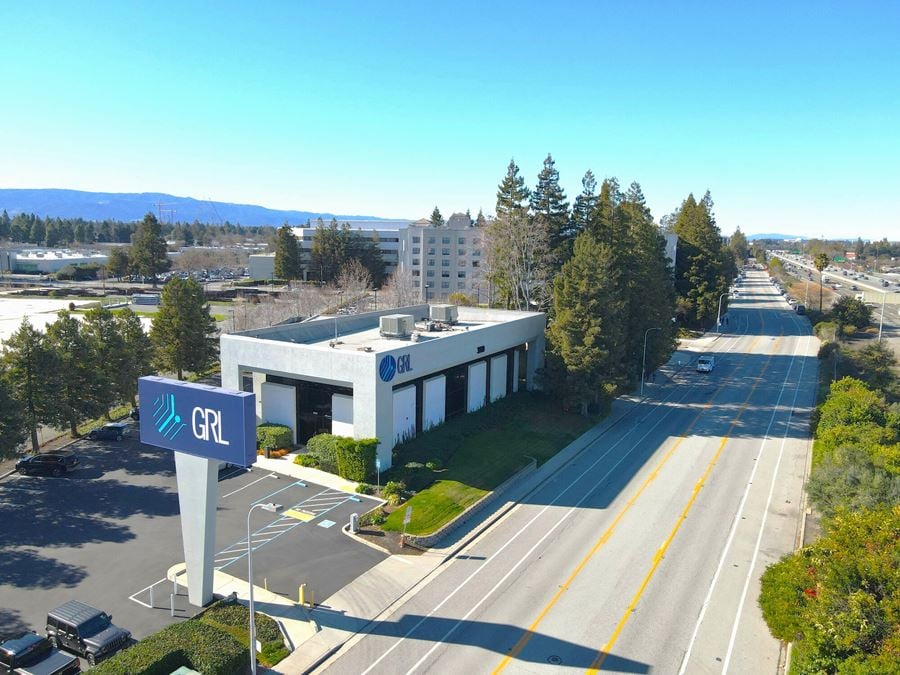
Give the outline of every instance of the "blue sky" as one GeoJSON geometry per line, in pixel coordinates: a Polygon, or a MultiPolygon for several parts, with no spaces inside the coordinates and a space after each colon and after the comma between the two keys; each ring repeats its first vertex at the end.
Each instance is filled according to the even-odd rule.
{"type": "Polygon", "coordinates": [[[437,204],[443,212],[494,210],[496,188],[513,156],[531,186],[548,152],[552,153],[570,200],[580,191],[583,172],[640,182],[656,219],[673,210],[689,192],[711,190],[722,230],[900,239],[900,2],[628,2],[297,2],[0,2],[0,82],[4,93],[0,129],[0,187],[52,187],[121,192],[154,191],[263,206],[391,217],[422,217],[437,204]]]}

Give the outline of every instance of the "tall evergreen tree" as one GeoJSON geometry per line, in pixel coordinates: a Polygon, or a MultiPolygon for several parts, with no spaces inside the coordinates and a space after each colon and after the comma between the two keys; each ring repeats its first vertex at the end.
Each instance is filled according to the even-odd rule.
{"type": "Polygon", "coordinates": [[[511,159],[505,176],[498,187],[496,209],[497,217],[510,214],[517,210],[525,210],[530,194],[523,177],[519,174],[519,167],[515,164],[514,159],[511,159]]]}
{"type": "Polygon", "coordinates": [[[209,305],[199,284],[193,278],[183,279],[176,277],[166,283],[162,290],[159,309],[156,313],[149,336],[155,352],[155,361],[160,370],[177,373],[178,379],[182,379],[185,371],[197,373],[205,370],[211,366],[218,354],[215,320],[211,315],[209,305]]]}
{"type": "Polygon", "coordinates": [[[149,337],[144,330],[139,316],[127,308],[117,313],[115,318],[118,332],[123,344],[124,353],[128,356],[123,362],[116,380],[116,384],[120,400],[127,401],[132,405],[136,405],[137,384],[138,378],[147,375],[153,374],[153,348],[149,337]]]}
{"type": "Polygon", "coordinates": [[[311,249],[312,271],[314,277],[318,273],[320,282],[325,283],[332,281],[348,258],[351,233],[349,225],[345,223],[340,227],[334,218],[327,227],[318,219],[311,249]]]}
{"type": "Polygon", "coordinates": [[[673,273],[666,256],[665,239],[655,224],[639,184],[633,181],[619,206],[620,216],[627,227],[629,242],[628,265],[624,275],[627,285],[623,290],[627,303],[627,356],[620,371],[621,378],[630,382],[641,376],[640,368],[644,360],[644,338],[647,336],[646,369],[652,371],[667,360],[674,346],[675,326],[671,320],[675,311],[675,299],[673,273]]]}
{"type": "Polygon", "coordinates": [[[58,372],[57,362],[52,351],[46,347],[43,335],[35,329],[25,318],[19,328],[4,342],[3,360],[13,397],[20,407],[26,428],[30,435],[33,453],[39,451],[37,428],[50,420],[53,403],[54,373],[58,372]]]}
{"type": "Polygon", "coordinates": [[[372,239],[358,232],[350,238],[347,259],[341,263],[341,268],[345,267],[352,259],[358,260],[367,271],[373,285],[377,288],[382,284],[385,278],[385,264],[377,233],[372,239]]]}
{"type": "Polygon", "coordinates": [[[121,374],[128,366],[127,362],[133,355],[127,350],[114,314],[108,308],[98,307],[87,311],[84,318],[83,331],[95,358],[95,368],[100,375],[96,396],[99,408],[108,416],[111,408],[122,399],[119,384],[121,374]]]}
{"type": "Polygon", "coordinates": [[[5,208],[0,215],[0,240],[5,239],[9,239],[11,236],[11,220],[5,208]]]}
{"type": "Polygon", "coordinates": [[[162,229],[160,224],[152,213],[147,213],[132,236],[132,245],[130,251],[130,267],[138,274],[151,278],[154,286],[157,282],[157,275],[169,269],[172,263],[167,256],[166,241],[162,234],[162,229]]]}
{"type": "Polygon", "coordinates": [[[55,427],[68,428],[72,437],[78,437],[77,428],[79,424],[104,412],[101,396],[105,374],[98,366],[98,360],[91,343],[83,333],[81,323],[66,311],[60,311],[57,320],[48,326],[46,335],[47,345],[54,353],[58,363],[58,370],[50,376],[54,383],[48,421],[55,427]]]}
{"type": "Polygon", "coordinates": [[[724,257],[721,237],[710,210],[711,199],[706,198],[698,204],[691,193],[681,206],[673,229],[679,238],[679,252],[676,263],[676,290],[687,321],[698,326],[708,326],[717,316],[720,299],[724,302],[728,284],[724,271],[724,257]]]}
{"type": "Polygon", "coordinates": [[[276,233],[275,257],[274,262],[274,273],[277,278],[289,281],[302,278],[302,269],[300,247],[297,238],[286,222],[276,233]]]}
{"type": "Polygon", "coordinates": [[[582,232],[587,228],[591,214],[596,207],[597,201],[597,196],[596,192],[597,186],[596,180],[591,170],[587,170],[582,180],[582,192],[576,197],[572,211],[572,219],[573,235],[576,236],[582,232]]]}
{"type": "Polygon", "coordinates": [[[482,228],[487,226],[487,221],[481,209],[480,208],[475,221],[475,226],[482,228]]]}
{"type": "Polygon", "coordinates": [[[591,404],[612,396],[617,386],[613,375],[625,354],[625,326],[621,319],[626,306],[620,290],[611,247],[600,243],[589,231],[576,237],[572,258],[564,264],[561,271],[555,278],[553,296],[555,319],[547,329],[550,351],[548,373],[550,388],[579,408],[584,415],[591,404]]]}
{"type": "Polygon", "coordinates": [[[530,197],[531,210],[538,224],[546,228],[554,268],[558,269],[570,257],[573,240],[570,222],[569,207],[565,194],[559,183],[559,174],[552,157],[549,153],[538,176],[538,182],[530,197]]]}
{"type": "Polygon", "coordinates": [[[439,210],[437,206],[435,206],[430,218],[431,225],[438,227],[439,226],[443,226],[445,223],[445,221],[439,210]]]}
{"type": "Polygon", "coordinates": [[[121,279],[124,275],[128,273],[130,262],[128,253],[125,247],[121,246],[114,246],[109,250],[106,267],[109,275],[121,279]]]}
{"type": "Polygon", "coordinates": [[[20,403],[13,398],[13,388],[9,381],[4,362],[0,359],[0,459],[13,457],[19,445],[26,439],[26,430],[25,421],[20,403]]]}

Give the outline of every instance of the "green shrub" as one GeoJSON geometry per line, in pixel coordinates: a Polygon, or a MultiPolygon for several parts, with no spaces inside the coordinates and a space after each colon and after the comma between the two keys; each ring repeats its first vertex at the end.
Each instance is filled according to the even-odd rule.
{"type": "Polygon", "coordinates": [[[262,649],[259,653],[259,658],[260,662],[267,666],[273,666],[285,658],[290,653],[281,640],[267,642],[262,645],[262,649]]]}
{"type": "Polygon", "coordinates": [[[315,455],[310,453],[306,453],[295,456],[294,463],[300,466],[310,467],[315,468],[319,466],[319,462],[315,455]]]}
{"type": "Polygon", "coordinates": [[[374,492],[374,487],[368,483],[362,482],[357,485],[355,490],[357,493],[370,495],[374,492]]]}
{"type": "Polygon", "coordinates": [[[257,442],[259,447],[266,449],[287,448],[292,445],[292,431],[290,427],[283,425],[265,422],[257,427],[257,442]]]}
{"type": "Polygon", "coordinates": [[[432,459],[425,464],[426,468],[427,468],[433,471],[442,470],[443,466],[442,462],[438,459],[432,459]]]}
{"type": "Polygon", "coordinates": [[[382,508],[378,508],[360,517],[360,526],[377,525],[381,525],[386,521],[387,517],[382,508]]]}
{"type": "Polygon", "coordinates": [[[402,498],[402,492],[407,488],[403,482],[393,481],[388,481],[382,489],[382,496],[389,504],[394,505],[399,504],[402,498]]]}
{"type": "Polygon", "coordinates": [[[99,675],[127,673],[135,675],[167,675],[181,666],[187,666],[208,675],[228,675],[245,670],[249,662],[249,654],[242,644],[230,634],[200,620],[190,620],[166,628],[148,637],[98,665],[93,671],[99,675]]]}
{"type": "Polygon", "coordinates": [[[341,440],[338,446],[338,474],[347,480],[362,481],[375,472],[375,462],[378,439],[362,439],[356,440],[347,438],[341,440]]]}
{"type": "Polygon", "coordinates": [[[424,463],[413,461],[412,462],[405,463],[404,468],[411,469],[420,469],[425,467],[424,463]]]}
{"type": "Polygon", "coordinates": [[[334,473],[337,471],[338,462],[337,455],[337,445],[339,437],[329,434],[319,434],[310,438],[307,442],[308,451],[316,457],[322,470],[334,473]]]}

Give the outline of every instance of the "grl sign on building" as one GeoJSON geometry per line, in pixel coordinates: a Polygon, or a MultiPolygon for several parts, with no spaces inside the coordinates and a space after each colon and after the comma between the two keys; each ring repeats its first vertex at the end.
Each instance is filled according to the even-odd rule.
{"type": "Polygon", "coordinates": [[[139,378],[138,389],[141,403],[140,434],[143,443],[175,451],[175,460],[189,600],[193,605],[203,606],[212,600],[216,509],[218,494],[218,468],[221,461],[246,467],[252,465],[256,457],[255,394],[151,376],[139,378]]]}

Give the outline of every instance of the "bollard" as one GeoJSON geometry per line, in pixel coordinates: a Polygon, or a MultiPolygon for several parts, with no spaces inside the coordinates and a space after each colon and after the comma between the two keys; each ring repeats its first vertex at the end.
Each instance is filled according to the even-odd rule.
{"type": "Polygon", "coordinates": [[[175,615],[175,609],[174,605],[175,601],[175,596],[174,594],[170,594],[170,614],[173,618],[175,615]]]}
{"type": "Polygon", "coordinates": [[[177,575],[173,580],[173,594],[176,595],[178,594],[178,588],[177,575]]]}
{"type": "Polygon", "coordinates": [[[150,604],[151,608],[155,608],[154,607],[153,586],[151,586],[149,590],[150,596],[150,604]]]}
{"type": "Polygon", "coordinates": [[[264,588],[267,592],[268,590],[267,583],[267,579],[268,578],[264,577],[264,588]]]}
{"type": "Polygon", "coordinates": [[[350,518],[349,529],[352,534],[357,534],[360,529],[359,520],[359,516],[357,513],[353,513],[350,518]]]}
{"type": "Polygon", "coordinates": [[[315,598],[314,593],[311,589],[310,592],[310,599],[309,604],[310,608],[314,608],[315,606],[315,598]]]}
{"type": "Polygon", "coordinates": [[[300,584],[298,591],[298,600],[299,604],[304,605],[305,603],[305,594],[306,584],[300,584]]]}

